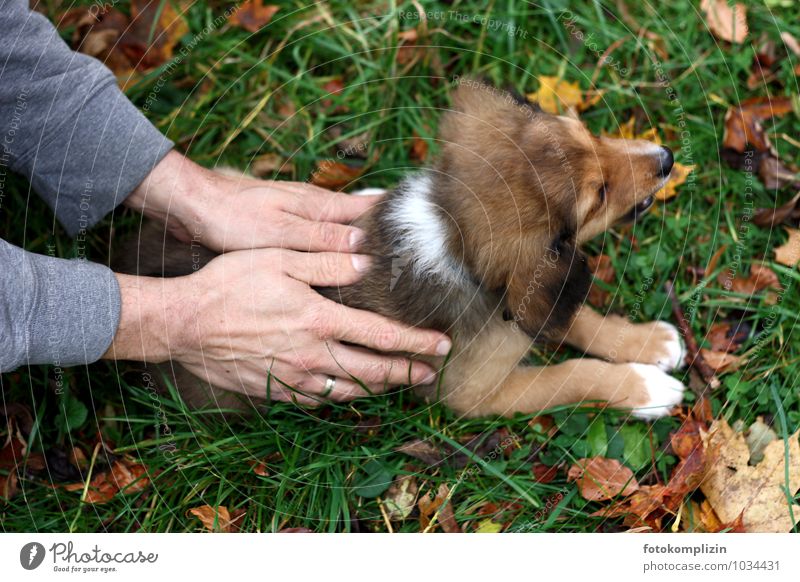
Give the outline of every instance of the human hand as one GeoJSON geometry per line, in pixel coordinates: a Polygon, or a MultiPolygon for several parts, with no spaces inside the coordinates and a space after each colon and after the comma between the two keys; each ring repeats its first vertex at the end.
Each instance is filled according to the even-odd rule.
{"type": "Polygon", "coordinates": [[[274,249],[225,253],[194,274],[173,279],[156,279],[118,275],[123,297],[122,322],[107,357],[155,362],[175,359],[194,374],[219,387],[265,398],[268,370],[272,376],[270,398],[314,406],[325,399],[344,401],[368,394],[353,378],[360,380],[373,394],[401,384],[434,382],[436,372],[426,364],[399,356],[374,353],[367,348],[384,352],[404,352],[443,356],[450,350],[450,341],[440,332],[420,330],[391,321],[379,315],[346,307],[320,296],[310,286],[340,286],[354,283],[370,262],[368,256],[333,253],[306,253],[274,249]],[[327,377],[336,377],[335,390],[325,395],[327,377]]]}
{"type": "Polygon", "coordinates": [[[183,242],[198,243],[218,252],[258,248],[281,248],[305,251],[327,251],[350,252],[355,250],[363,235],[361,230],[349,224],[370,209],[381,196],[353,196],[332,192],[306,183],[258,180],[205,169],[174,151],[167,154],[146,179],[125,201],[126,205],[166,224],[170,233],[183,242]]]}

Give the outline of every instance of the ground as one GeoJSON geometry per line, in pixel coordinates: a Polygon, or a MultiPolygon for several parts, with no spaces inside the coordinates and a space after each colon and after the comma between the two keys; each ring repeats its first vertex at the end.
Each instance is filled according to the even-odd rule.
{"type": "MultiPolygon", "coordinates": [[[[593,131],[614,133],[633,116],[637,133],[655,128],[681,164],[694,165],[693,178],[633,228],[612,231],[589,245],[589,255],[608,255],[614,270],[606,309],[639,320],[674,319],[664,283],[672,279],[694,335],[702,340],[715,323],[733,318],[744,322],[747,338],[735,354],[745,358],[738,369],[720,374],[722,385],[709,395],[714,416],[751,423],[760,415],[780,434],[792,434],[800,423],[798,376],[800,345],[795,328],[800,305],[797,269],[775,263],[773,249],[785,241],[783,228],[757,228],[746,219],[745,192],[751,192],[754,208],[782,205],[793,193],[766,189],[758,178],[731,167],[719,156],[726,111],[750,96],[796,96],[795,54],[774,64],[775,81],[747,84],[761,36],[777,42],[779,55],[787,54],[779,33],[800,34],[800,10],[789,1],[748,2],[749,35],[743,45],[721,41],[709,32],[697,2],[624,3],[513,2],[425,2],[427,23],[420,23],[418,3],[328,1],[308,8],[287,1],[267,26],[254,34],[218,18],[230,3],[194,2],[185,14],[188,27],[170,59],[138,74],[125,90],[157,126],[197,163],[248,166],[258,155],[275,154],[292,163],[279,179],[308,180],[322,160],[341,158],[364,169],[351,187],[389,186],[436,154],[436,143],[419,144],[435,135],[439,108],[446,105],[454,75],[476,74],[525,94],[539,90],[539,76],[557,76],[603,96],[580,116],[593,131]],[[780,303],[768,292],[745,297],[718,284],[720,273],[745,274],[762,259],[776,272],[783,290],[780,303]],[[366,133],[369,140],[342,146],[342,140],[366,133]],[[712,264],[712,271],[698,276],[692,268],[712,264]]],[[[0,500],[0,528],[6,531],[197,531],[205,528],[190,509],[225,506],[241,531],[275,531],[292,527],[320,531],[420,531],[419,508],[406,519],[390,519],[379,505],[394,477],[410,473],[422,495],[446,485],[457,525],[465,531],[497,529],[560,532],[625,530],[621,518],[591,516],[601,505],[583,498],[565,471],[578,459],[599,455],[623,461],[641,483],[666,482],[678,460],[667,442],[682,421],[675,416],[647,424],[617,412],[575,406],[546,412],[545,418],[463,420],[440,406],[427,406],[400,392],[312,412],[277,403],[264,415],[228,423],[218,415],[188,412],[174,395],[155,395],[135,366],[100,363],[63,371],[66,392],[55,394],[56,371],[47,367],[26,368],[0,377],[4,402],[26,405],[37,418],[28,439],[30,452],[45,454],[50,471],[27,471],[10,501],[0,500]],[[83,452],[95,478],[116,461],[146,468],[150,483],[96,504],[80,502],[82,491],[61,486],[81,479],[68,457],[75,446],[83,452]],[[461,450],[437,464],[395,451],[415,438],[461,450]],[[467,452],[460,444],[472,438],[482,442],[467,452]],[[95,448],[101,433],[109,449],[95,448]]],[[[3,237],[32,251],[74,257],[79,251],[21,178],[10,181],[0,215],[3,237]]],[[[91,258],[107,263],[110,243],[131,232],[136,217],[122,211],[93,230],[88,244],[91,258]]],[[[768,124],[768,132],[786,164],[798,161],[798,117],[789,113],[768,124]]],[[[574,354],[541,348],[531,355],[536,360],[561,359],[574,354]]],[[[65,6],[54,0],[43,4],[52,18],[61,14],[65,6]]],[[[114,7],[127,14],[131,2],[122,0],[114,7]]],[[[61,31],[71,41],[74,26],[61,31]]]]}

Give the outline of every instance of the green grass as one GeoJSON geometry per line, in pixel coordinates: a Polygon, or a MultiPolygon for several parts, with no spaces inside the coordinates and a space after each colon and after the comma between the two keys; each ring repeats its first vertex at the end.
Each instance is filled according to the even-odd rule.
{"type": "MultiPolygon", "coordinates": [[[[677,460],[665,452],[667,437],[679,421],[665,418],[649,426],[612,411],[593,413],[575,406],[553,412],[559,431],[553,439],[528,424],[530,418],[462,420],[440,406],[425,406],[403,391],[312,412],[277,403],[263,416],[228,423],[218,415],[188,412],[175,395],[152,398],[136,368],[100,363],[64,371],[69,391],[89,409],[88,417],[76,427],[64,426],[62,399],[53,392],[54,370],[37,366],[0,377],[4,401],[28,404],[38,417],[30,449],[51,452],[81,446],[89,456],[99,429],[116,452],[133,455],[148,466],[154,485],[101,505],[80,504],[79,493],[51,487],[41,476],[21,481],[21,492],[8,503],[0,502],[0,527],[7,531],[196,531],[202,527],[186,510],[204,504],[246,510],[243,531],[275,531],[285,527],[306,527],[318,531],[386,531],[376,499],[358,495],[379,467],[378,477],[414,472],[424,492],[448,483],[457,521],[472,528],[478,505],[489,501],[502,510],[498,520],[536,532],[618,531],[621,522],[589,516],[600,506],[583,500],[561,472],[551,484],[538,484],[530,471],[533,459],[551,465],[601,453],[627,461],[641,481],[666,480],[677,460]],[[521,438],[510,458],[474,457],[468,469],[432,468],[394,451],[399,444],[419,437],[446,444],[469,434],[488,435],[502,428],[521,438]],[[177,452],[164,456],[158,431],[162,412],[170,428],[177,452]],[[249,463],[267,458],[268,476],[255,475],[249,463]],[[554,495],[562,497],[555,510],[537,513],[554,495]],[[378,424],[372,431],[362,428],[366,419],[378,424]]],[[[389,186],[418,164],[408,157],[412,135],[432,136],[453,75],[482,74],[495,83],[528,92],[538,89],[537,75],[559,74],[589,89],[598,55],[573,37],[557,17],[567,2],[494,1],[476,13],[475,2],[426,3],[426,10],[455,11],[463,17],[431,20],[423,56],[412,66],[397,64],[396,34],[419,23],[398,15],[415,9],[410,3],[330,1],[328,14],[287,1],[267,28],[255,35],[225,25],[191,42],[226,6],[219,2],[198,2],[187,12],[191,32],[182,41],[195,46],[187,56],[144,77],[128,94],[142,107],[162,74],[166,80],[147,111],[150,119],[196,161],[209,166],[222,162],[244,168],[257,155],[275,151],[294,163],[294,174],[279,177],[305,181],[319,160],[336,156],[330,127],[339,126],[344,137],[369,131],[368,166],[358,185],[389,186]],[[514,36],[470,21],[476,15],[515,25],[526,34],[514,36]],[[324,83],[340,76],[347,87],[326,105],[324,83]],[[287,120],[280,111],[291,104],[298,114],[287,120]]],[[[752,96],[798,94],[790,58],[778,66],[781,85],[746,90],[754,50],[718,42],[709,34],[691,2],[629,3],[638,24],[662,36],[669,59],[662,60],[618,18],[614,1],[570,7],[577,26],[592,37],[601,52],[624,38],[611,55],[629,71],[601,67],[595,81],[605,98],[582,116],[591,129],[612,131],[634,114],[642,131],[656,125],[681,162],[696,164],[695,182],[628,231],[612,231],[591,244],[589,251],[610,254],[617,273],[610,310],[644,320],[672,318],[663,282],[673,279],[696,336],[702,338],[714,322],[738,313],[754,330],[741,351],[750,356],[745,366],[722,377],[723,386],[712,395],[714,412],[733,420],[773,419],[779,435],[794,432],[800,424],[798,384],[800,346],[795,329],[800,303],[798,271],[772,264],[786,290],[780,304],[737,296],[716,284],[716,276],[742,258],[738,271],[747,273],[750,262],[773,258],[771,249],[786,240],[783,230],[741,229],[746,176],[722,163],[718,153],[727,106],[752,96]],[[680,148],[680,117],[655,79],[660,65],[680,100],[689,140],[680,148]],[[686,271],[688,266],[703,266],[725,244],[716,272],[697,284],[686,271]],[[655,280],[648,291],[641,288],[647,276],[655,280]]],[[[38,253],[54,242],[60,257],[76,256],[75,247],[22,179],[9,186],[0,217],[4,239],[38,253]],[[27,222],[18,218],[27,207],[27,222]]],[[[763,33],[775,41],[783,30],[800,37],[800,9],[748,1],[752,40],[763,33]]],[[[109,242],[130,231],[134,218],[122,211],[93,230],[90,257],[107,263],[109,242]]],[[[785,162],[798,163],[798,148],[781,135],[797,136],[800,122],[790,114],[768,128],[785,162]]],[[[754,206],[773,206],[777,198],[754,178],[754,206]]],[[[412,517],[393,528],[418,532],[420,524],[412,517]]],[[[536,358],[563,358],[570,354],[541,351],[536,358]]],[[[784,202],[792,193],[780,192],[777,201],[784,202]]],[[[108,462],[101,453],[97,471],[108,462]]]]}

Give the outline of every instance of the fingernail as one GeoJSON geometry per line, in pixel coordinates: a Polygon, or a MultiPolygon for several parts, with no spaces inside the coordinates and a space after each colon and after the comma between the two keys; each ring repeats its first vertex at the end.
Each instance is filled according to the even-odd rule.
{"type": "Polygon", "coordinates": [[[365,238],[365,233],[359,229],[355,229],[349,236],[349,245],[351,251],[356,251],[365,238]]]}
{"type": "Polygon", "coordinates": [[[450,340],[442,340],[437,344],[436,353],[439,355],[443,356],[447,355],[450,351],[452,344],[450,340]]]}
{"type": "Polygon", "coordinates": [[[366,271],[369,267],[371,263],[371,258],[366,255],[352,254],[351,257],[352,264],[356,271],[361,272],[366,271]]]}
{"type": "Polygon", "coordinates": [[[433,384],[436,381],[437,375],[435,372],[430,372],[424,376],[420,384],[425,385],[433,384]]]}

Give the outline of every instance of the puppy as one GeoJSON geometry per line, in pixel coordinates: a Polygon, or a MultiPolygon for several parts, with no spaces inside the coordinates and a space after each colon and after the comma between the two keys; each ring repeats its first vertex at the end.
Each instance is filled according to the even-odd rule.
{"type": "MultiPolygon", "coordinates": [[[[441,155],[433,167],[408,177],[358,224],[367,233],[359,251],[374,256],[371,268],[358,283],[347,287],[318,289],[324,296],[352,307],[369,310],[415,326],[441,330],[453,339],[453,348],[448,358],[423,358],[441,371],[437,387],[418,389],[423,397],[440,400],[463,416],[514,415],[572,403],[598,400],[647,420],[667,415],[682,399],[684,386],[666,373],[681,365],[684,358],[679,334],[672,325],[662,322],[634,324],[616,315],[602,316],[583,305],[592,280],[580,245],[619,222],[634,220],[652,206],[654,193],[666,183],[674,162],[669,149],[649,142],[592,136],[578,120],[547,114],[520,97],[472,79],[461,79],[453,94],[453,107],[440,120],[441,155]],[[549,366],[533,366],[522,363],[534,342],[565,342],[592,356],[549,366]]],[[[123,272],[164,276],[188,274],[193,260],[189,248],[171,240],[164,249],[163,234],[150,229],[151,240],[137,241],[118,268],[123,272]]],[[[218,405],[231,406],[234,396],[208,386],[172,365],[162,368],[193,407],[212,400],[218,405]]],[[[214,256],[209,251],[200,258],[204,264],[214,256]]]]}

